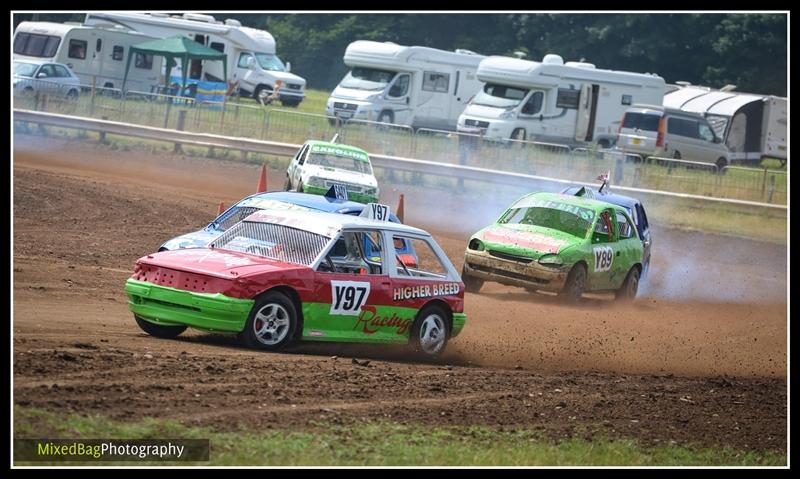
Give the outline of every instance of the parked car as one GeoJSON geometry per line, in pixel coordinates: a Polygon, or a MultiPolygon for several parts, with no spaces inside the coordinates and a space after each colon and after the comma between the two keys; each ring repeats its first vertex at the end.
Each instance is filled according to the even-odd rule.
{"type": "Polygon", "coordinates": [[[335,184],[344,185],[347,191],[348,198],[361,203],[377,202],[379,197],[379,191],[377,180],[374,175],[369,156],[363,149],[347,145],[336,143],[335,139],[331,142],[309,140],[300,148],[288,166],[284,190],[320,194],[324,194],[335,184]]]}
{"type": "Polygon", "coordinates": [[[615,146],[629,153],[638,154],[645,158],[652,156],[715,164],[719,170],[729,164],[730,153],[720,137],[716,135],[713,128],[705,118],[701,115],[663,106],[636,105],[626,110],[621,122],[615,146]]]}
{"type": "Polygon", "coordinates": [[[28,92],[41,91],[51,94],[62,95],[72,99],[77,99],[80,94],[80,82],[77,76],[65,64],[32,60],[14,61],[13,87],[16,92],[28,92]]]}
{"type": "Polygon", "coordinates": [[[383,220],[312,211],[260,210],[234,225],[207,247],[165,251],[144,256],[136,262],[133,273],[125,285],[129,307],[142,330],[156,337],[170,338],[179,335],[188,327],[209,331],[236,333],[244,345],[268,351],[278,350],[294,340],[407,344],[423,356],[434,357],[443,352],[449,339],[459,334],[467,320],[464,311],[464,288],[457,271],[435,240],[423,230],[383,220]],[[395,253],[393,245],[398,240],[412,242],[426,262],[414,267],[407,266],[395,253]],[[365,238],[372,243],[377,256],[368,256],[360,246],[365,238]],[[345,248],[347,255],[338,258],[333,252],[340,246],[345,248]]]}
{"type": "Polygon", "coordinates": [[[619,300],[632,300],[636,296],[642,269],[643,246],[636,233],[630,216],[625,208],[609,203],[581,197],[554,193],[539,192],[527,195],[513,203],[496,222],[480,230],[470,238],[466,249],[462,278],[468,292],[478,292],[485,280],[525,288],[559,293],[566,303],[577,303],[584,292],[614,291],[619,300]]]}
{"type": "MultiPolygon", "coordinates": [[[[325,195],[325,196],[304,193],[275,191],[277,192],[256,193],[241,200],[226,210],[201,230],[181,235],[166,241],[159,247],[158,251],[164,251],[185,248],[193,248],[204,247],[225,232],[231,227],[251,214],[262,209],[270,209],[308,211],[319,211],[351,215],[360,215],[368,205],[325,195]]],[[[401,242],[395,245],[396,251],[407,265],[417,265],[417,257],[410,242],[401,242]]],[[[394,214],[389,213],[388,221],[396,223],[402,223],[394,214]]],[[[371,245],[366,241],[363,246],[367,254],[372,255],[371,245]]]]}
{"type": "Polygon", "coordinates": [[[574,185],[562,190],[563,194],[579,196],[591,199],[595,199],[616,205],[621,206],[627,210],[634,223],[639,238],[642,242],[643,248],[643,266],[641,274],[641,280],[645,279],[649,270],[651,254],[652,241],[649,223],[644,206],[641,201],[635,198],[609,192],[607,188],[601,187],[598,191],[586,186],[574,185]]]}

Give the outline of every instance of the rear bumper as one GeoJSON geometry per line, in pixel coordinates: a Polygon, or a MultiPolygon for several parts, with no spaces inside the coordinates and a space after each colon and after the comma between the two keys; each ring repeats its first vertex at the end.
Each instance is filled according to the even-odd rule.
{"type": "Polygon", "coordinates": [[[502,284],[555,292],[560,292],[563,288],[570,268],[566,266],[555,268],[543,266],[534,261],[527,264],[491,256],[485,251],[479,251],[467,250],[465,256],[464,271],[470,276],[487,281],[498,282],[502,284]]]}
{"type": "Polygon", "coordinates": [[[451,337],[456,337],[460,333],[464,326],[466,322],[466,313],[452,313],[452,326],[451,337]]]}
{"type": "Polygon", "coordinates": [[[254,300],[232,298],[219,293],[197,293],[153,284],[128,278],[125,287],[129,308],[135,315],[154,323],[164,325],[184,325],[210,331],[239,332],[243,330],[248,316],[254,304],[254,300]]]}

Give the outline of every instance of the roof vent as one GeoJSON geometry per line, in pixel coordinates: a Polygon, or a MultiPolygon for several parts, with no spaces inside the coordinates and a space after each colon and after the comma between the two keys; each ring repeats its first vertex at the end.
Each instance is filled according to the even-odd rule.
{"type": "Polygon", "coordinates": [[[738,87],[737,86],[732,84],[728,84],[721,88],[720,87],[720,91],[723,92],[729,92],[734,90],[738,87]]]}
{"type": "Polygon", "coordinates": [[[687,81],[676,81],[675,84],[681,86],[686,87],[691,86],[691,83],[687,81]]]}
{"type": "Polygon", "coordinates": [[[457,49],[456,48],[455,53],[469,55],[478,55],[478,54],[472,51],[465,49],[457,49]]]}
{"type": "Polygon", "coordinates": [[[212,23],[216,20],[213,16],[201,14],[193,13],[184,13],[183,16],[184,19],[202,22],[208,23],[212,23]]]}
{"type": "Polygon", "coordinates": [[[564,64],[563,58],[561,56],[554,54],[548,54],[546,55],[545,55],[542,61],[543,64],[562,65],[564,64]]]}
{"type": "Polygon", "coordinates": [[[588,69],[594,69],[595,65],[591,63],[583,62],[568,62],[564,65],[567,66],[588,69]]]}
{"type": "Polygon", "coordinates": [[[241,22],[235,19],[227,19],[224,21],[225,25],[240,27],[242,26],[241,22]]]}
{"type": "Polygon", "coordinates": [[[170,16],[166,13],[162,12],[153,12],[149,14],[154,17],[160,17],[165,18],[163,17],[168,17],[170,16]]]}

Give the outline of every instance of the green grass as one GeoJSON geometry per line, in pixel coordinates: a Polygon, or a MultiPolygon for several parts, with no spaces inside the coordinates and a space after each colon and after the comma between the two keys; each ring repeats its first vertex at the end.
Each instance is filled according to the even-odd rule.
{"type": "MultiPolygon", "coordinates": [[[[602,465],[647,466],[685,465],[704,466],[786,466],[786,455],[776,452],[746,452],[723,448],[681,447],[670,445],[646,448],[631,440],[586,440],[576,439],[554,442],[535,430],[502,431],[487,427],[438,427],[403,425],[391,422],[368,422],[346,426],[318,423],[315,428],[323,432],[306,432],[277,430],[242,433],[218,432],[207,428],[187,427],[175,421],[146,418],[134,423],[117,422],[102,416],[85,416],[57,413],[16,406],[14,416],[15,438],[122,439],[139,439],[178,438],[209,439],[211,444],[210,465],[348,465],[383,466],[408,465],[529,466],[598,466],[602,465]]],[[[86,464],[111,465],[115,462],[72,462],[73,465],[86,464]]],[[[26,462],[15,465],[45,464],[26,462]]]]}

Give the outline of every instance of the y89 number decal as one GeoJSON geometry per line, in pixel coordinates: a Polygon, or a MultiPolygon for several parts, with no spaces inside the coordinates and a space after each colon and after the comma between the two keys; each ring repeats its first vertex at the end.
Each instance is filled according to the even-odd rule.
{"type": "Polygon", "coordinates": [[[607,246],[605,247],[596,247],[593,249],[594,255],[594,272],[602,272],[610,270],[612,265],[614,256],[614,252],[612,248],[607,246]]]}
{"type": "Polygon", "coordinates": [[[368,300],[370,289],[370,282],[340,281],[331,281],[332,295],[332,299],[330,313],[332,315],[338,315],[357,316],[360,312],[362,307],[368,300]]]}

